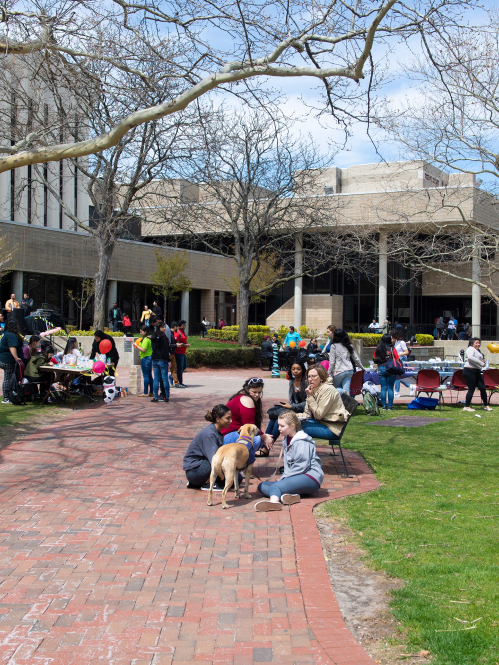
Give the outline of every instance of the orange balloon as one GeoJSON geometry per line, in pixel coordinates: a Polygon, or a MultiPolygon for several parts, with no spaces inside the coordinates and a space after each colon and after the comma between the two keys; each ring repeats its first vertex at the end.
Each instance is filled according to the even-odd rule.
{"type": "Polygon", "coordinates": [[[290,348],[294,348],[296,345],[297,344],[293,341],[292,340],[289,344],[290,348]]]}

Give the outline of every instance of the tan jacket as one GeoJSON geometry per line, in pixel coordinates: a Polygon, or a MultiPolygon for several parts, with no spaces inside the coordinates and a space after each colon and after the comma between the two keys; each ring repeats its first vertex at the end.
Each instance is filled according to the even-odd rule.
{"type": "Polygon", "coordinates": [[[332,383],[327,382],[321,384],[314,392],[311,396],[307,397],[304,414],[306,418],[312,418],[320,422],[327,427],[330,431],[339,436],[350,415],[344,406],[340,395],[332,383]]]}

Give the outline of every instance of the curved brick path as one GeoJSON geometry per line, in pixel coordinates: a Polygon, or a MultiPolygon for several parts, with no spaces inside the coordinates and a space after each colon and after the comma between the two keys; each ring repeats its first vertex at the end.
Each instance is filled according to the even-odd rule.
{"type": "MultiPolygon", "coordinates": [[[[350,453],[349,464],[358,477],[347,481],[338,476],[328,449],[321,450],[327,479],[319,496],[277,513],[255,514],[256,482],[252,482],[253,500],[235,502],[231,494],[230,509],[222,512],[219,495],[213,508],[206,507],[206,493],[187,489],[180,464],[185,449],[214,400],[182,391],[167,405],[129,397],[108,408],[102,406],[75,414],[0,452],[0,663],[53,665],[128,664],[234,663],[240,665],[263,662],[291,663],[374,663],[347,631],[330,585],[317,528],[311,513],[314,505],[328,497],[337,497],[375,489],[376,482],[360,459],[350,453]]],[[[267,478],[271,472],[259,460],[260,475],[267,478]]]]}

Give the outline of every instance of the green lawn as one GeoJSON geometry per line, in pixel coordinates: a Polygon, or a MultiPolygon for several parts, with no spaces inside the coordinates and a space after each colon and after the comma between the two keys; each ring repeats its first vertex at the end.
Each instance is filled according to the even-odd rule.
{"type": "Polygon", "coordinates": [[[210,339],[202,339],[198,336],[188,336],[188,342],[191,346],[191,348],[198,349],[218,348],[216,349],[225,348],[232,349],[241,348],[239,345],[215,341],[210,339]]]}
{"type": "MultiPolygon", "coordinates": [[[[365,416],[361,406],[349,426],[344,439],[345,447],[359,452],[372,467],[381,486],[377,491],[339,501],[327,502],[322,509],[331,517],[346,518],[367,553],[371,565],[405,581],[404,587],[394,592],[392,606],[394,615],[407,629],[412,654],[419,649],[430,649],[434,665],[498,664],[499,658],[499,407],[490,414],[481,410],[467,414],[457,407],[444,407],[442,412],[418,412],[418,414],[449,418],[449,422],[437,423],[419,428],[387,428],[368,425],[377,418],[365,416]]],[[[412,414],[400,406],[389,417],[412,414]]]]}

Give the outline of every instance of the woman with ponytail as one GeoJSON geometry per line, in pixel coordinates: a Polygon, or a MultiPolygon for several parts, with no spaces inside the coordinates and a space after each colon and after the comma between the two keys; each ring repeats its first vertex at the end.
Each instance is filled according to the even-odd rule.
{"type": "MultiPolygon", "coordinates": [[[[218,404],[205,414],[205,418],[210,424],[197,434],[187,449],[183,462],[183,469],[186,473],[189,487],[200,488],[204,490],[210,489],[208,483],[211,472],[211,461],[220,446],[224,443],[222,430],[230,425],[231,419],[231,411],[226,405],[218,404]]],[[[220,487],[214,486],[215,490],[223,490],[225,482],[220,481],[220,487]]]]}

